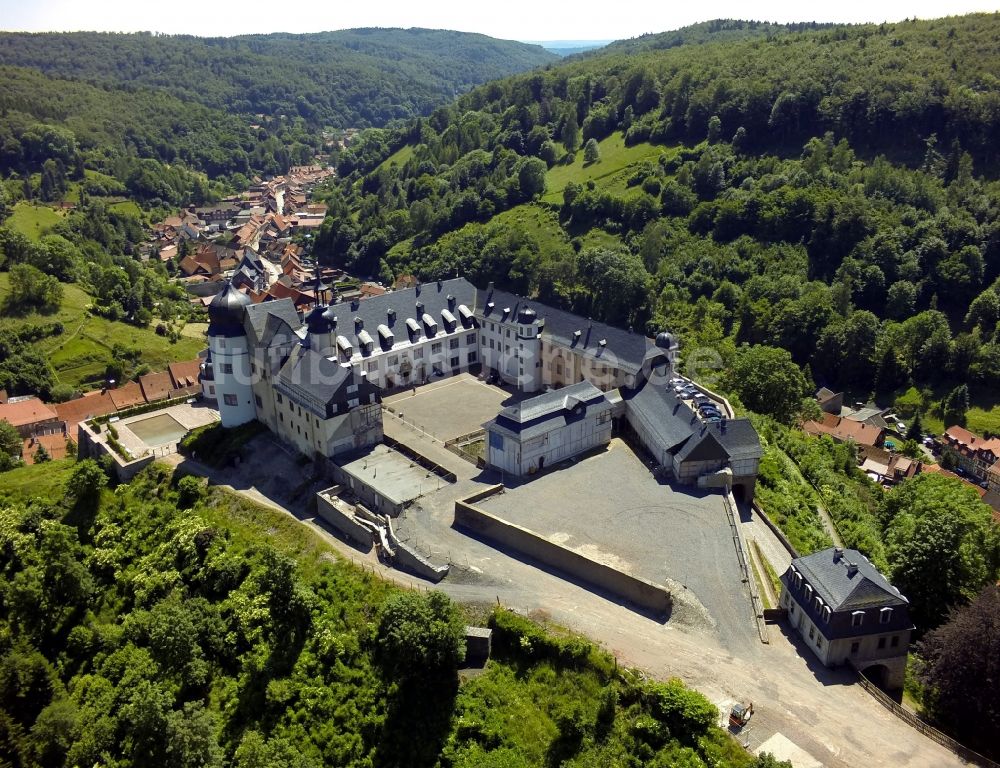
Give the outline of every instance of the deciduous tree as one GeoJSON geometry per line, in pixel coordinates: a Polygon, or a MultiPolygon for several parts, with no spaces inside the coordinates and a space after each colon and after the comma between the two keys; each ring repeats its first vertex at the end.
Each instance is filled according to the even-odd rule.
{"type": "Polygon", "coordinates": [[[988,586],[971,602],[952,611],[946,623],[928,634],[917,648],[923,663],[920,678],[925,687],[924,704],[931,717],[965,744],[994,758],[1000,757],[1000,685],[996,685],[1000,655],[1000,588],[994,584],[988,586]]]}

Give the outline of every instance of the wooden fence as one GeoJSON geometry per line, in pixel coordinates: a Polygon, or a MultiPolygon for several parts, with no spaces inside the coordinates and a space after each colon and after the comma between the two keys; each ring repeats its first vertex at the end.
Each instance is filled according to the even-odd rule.
{"type": "Polygon", "coordinates": [[[934,728],[922,720],[914,713],[903,707],[888,696],[858,670],[859,683],[878,701],[898,717],[932,740],[952,751],[966,762],[973,763],[984,768],[1000,768],[999,764],[964,746],[950,737],[934,728]]]}

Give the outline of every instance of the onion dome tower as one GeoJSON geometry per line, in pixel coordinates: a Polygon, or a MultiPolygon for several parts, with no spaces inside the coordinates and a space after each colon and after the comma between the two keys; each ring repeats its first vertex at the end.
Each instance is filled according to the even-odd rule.
{"type": "Polygon", "coordinates": [[[252,388],[249,347],[244,326],[245,309],[250,303],[249,297],[238,291],[228,280],[208,306],[209,317],[208,340],[220,416],[223,427],[234,427],[252,420],[256,417],[252,388]]]}

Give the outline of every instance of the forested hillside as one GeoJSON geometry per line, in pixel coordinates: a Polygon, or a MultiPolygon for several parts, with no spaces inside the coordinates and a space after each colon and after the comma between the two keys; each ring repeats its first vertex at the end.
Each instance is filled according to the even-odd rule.
{"type": "Polygon", "coordinates": [[[613,42],[601,50],[601,54],[614,53],[635,53],[672,48],[684,45],[696,45],[711,42],[741,41],[762,38],[769,38],[789,33],[830,28],[837,25],[826,23],[807,22],[783,24],[762,21],[731,19],[716,19],[687,26],[677,30],[647,34],[634,38],[613,42]]]}
{"type": "MultiPolygon", "coordinates": [[[[907,413],[922,409],[932,425],[965,420],[970,392],[946,399],[953,388],[967,385],[987,424],[1000,425],[991,411],[999,384],[1000,236],[994,143],[1000,129],[1000,85],[996,78],[1000,16],[977,15],[959,18],[790,32],[762,39],[680,46],[628,56],[611,50],[542,71],[490,83],[400,130],[368,132],[342,160],[343,179],[318,245],[326,258],[359,271],[387,276],[413,272],[425,278],[462,273],[477,281],[492,280],[585,314],[652,331],[667,327],[681,334],[685,350],[711,345],[730,366],[740,343],[784,348],[808,375],[793,382],[791,403],[814,382],[891,402],[896,396],[907,413]]],[[[770,411],[784,420],[795,415],[782,403],[770,411]]]]}
{"type": "Polygon", "coordinates": [[[579,637],[552,634],[509,610],[465,616],[441,593],[404,592],[338,559],[319,538],[291,517],[260,507],[189,477],[178,480],[156,465],[112,493],[96,463],[66,460],[0,474],[0,764],[28,768],[72,766],[203,768],[433,768],[539,768],[552,765],[663,767],[788,768],[766,755],[755,759],[717,725],[718,711],[707,699],[676,681],[657,682],[618,667],[610,656],[579,637]],[[493,628],[493,658],[483,672],[460,684],[457,669],[463,657],[465,620],[488,620],[493,628]]]}
{"type": "Polygon", "coordinates": [[[555,61],[558,57],[537,46],[454,31],[418,29],[356,29],[304,35],[278,34],[220,38],[114,33],[0,33],[0,63],[37,69],[53,77],[79,80],[129,89],[148,88],[166,92],[179,99],[238,114],[302,117],[313,126],[363,127],[427,113],[475,85],[555,61]]]}

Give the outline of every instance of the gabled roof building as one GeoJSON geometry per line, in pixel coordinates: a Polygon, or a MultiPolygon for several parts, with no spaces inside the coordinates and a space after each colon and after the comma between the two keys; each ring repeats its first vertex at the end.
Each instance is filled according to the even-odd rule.
{"type": "Polygon", "coordinates": [[[788,611],[788,620],[821,663],[829,667],[850,664],[888,689],[902,688],[910,638],[913,627],[908,610],[909,602],[859,551],[851,549],[830,548],[794,560],[782,577],[781,607],[788,611]]]}

